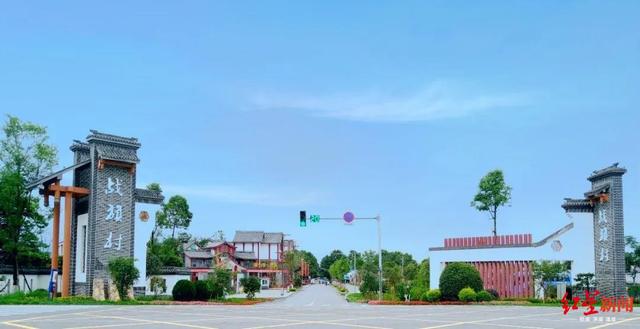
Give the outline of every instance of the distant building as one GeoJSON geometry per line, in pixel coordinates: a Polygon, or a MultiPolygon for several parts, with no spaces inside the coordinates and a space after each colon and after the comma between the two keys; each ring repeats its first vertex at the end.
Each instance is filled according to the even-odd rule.
{"type": "MultiPolygon", "coordinates": [[[[232,272],[234,278],[232,285],[238,290],[240,279],[247,276],[255,276],[261,279],[262,288],[274,288],[290,284],[284,262],[284,253],[295,249],[294,241],[286,238],[284,233],[266,233],[262,231],[236,231],[233,241],[218,241],[210,242],[203,247],[199,247],[195,244],[185,244],[184,261],[185,266],[191,274],[191,279],[195,281],[205,279],[217,268],[226,268],[232,272]]],[[[301,273],[308,273],[308,264],[303,264],[301,273]]]]}

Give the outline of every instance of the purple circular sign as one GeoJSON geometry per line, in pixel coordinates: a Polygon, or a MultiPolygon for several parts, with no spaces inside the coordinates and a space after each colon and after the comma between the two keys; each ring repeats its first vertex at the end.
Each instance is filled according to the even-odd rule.
{"type": "Polygon", "coordinates": [[[355,217],[355,215],[351,212],[348,211],[343,214],[343,220],[347,223],[349,224],[354,221],[355,217]]]}

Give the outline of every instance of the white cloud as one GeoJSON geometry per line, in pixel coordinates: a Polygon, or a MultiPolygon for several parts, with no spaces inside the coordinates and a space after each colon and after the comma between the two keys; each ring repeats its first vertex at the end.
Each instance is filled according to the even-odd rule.
{"type": "Polygon", "coordinates": [[[302,110],[308,111],[317,116],[359,121],[374,122],[403,122],[426,121],[445,118],[452,118],[468,116],[482,111],[523,106],[529,104],[529,97],[523,93],[489,93],[442,81],[438,81],[430,84],[424,88],[412,93],[401,95],[394,95],[378,92],[370,93],[315,96],[290,94],[264,93],[252,97],[252,107],[259,109],[279,109],[302,110]]]}
{"type": "Polygon", "coordinates": [[[264,206],[303,206],[316,203],[320,200],[321,195],[316,193],[278,189],[266,190],[260,190],[237,186],[215,185],[197,186],[163,185],[163,194],[168,195],[180,194],[189,197],[204,198],[215,202],[259,205],[264,206]]]}

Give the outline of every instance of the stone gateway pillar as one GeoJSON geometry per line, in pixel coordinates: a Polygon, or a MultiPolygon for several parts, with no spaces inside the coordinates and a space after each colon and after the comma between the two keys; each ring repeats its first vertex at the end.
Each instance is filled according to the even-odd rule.
{"type": "MultiPolygon", "coordinates": [[[[63,272],[62,295],[92,295],[96,289],[105,289],[110,279],[107,263],[115,257],[134,257],[135,215],[135,203],[161,204],[164,197],[158,192],[136,188],[136,169],[139,162],[137,151],[141,145],[136,138],[113,135],[91,130],[85,141],[76,140],[70,148],[74,153],[74,164],[48,176],[27,184],[28,189],[38,188],[43,196],[45,206],[49,205],[49,197],[54,196],[54,219],[52,249],[52,270],[57,270],[58,227],[60,216],[60,197],[65,196],[65,206],[63,272]],[[73,171],[73,186],[61,186],[63,173],[73,171]]],[[[103,295],[98,290],[96,296],[103,295]]]]}
{"type": "Polygon", "coordinates": [[[592,185],[590,190],[584,193],[585,199],[566,199],[562,207],[568,212],[593,213],[595,270],[595,278],[597,282],[597,287],[603,297],[621,297],[627,295],[626,288],[624,248],[623,194],[622,187],[622,177],[626,172],[625,168],[618,167],[618,163],[603,169],[594,171],[588,178],[592,185]]]}

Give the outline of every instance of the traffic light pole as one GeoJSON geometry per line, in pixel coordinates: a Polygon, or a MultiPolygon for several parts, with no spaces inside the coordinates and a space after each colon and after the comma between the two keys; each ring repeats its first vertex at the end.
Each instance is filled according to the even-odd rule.
{"type": "MultiPolygon", "coordinates": [[[[378,275],[379,283],[378,300],[382,302],[383,288],[383,278],[382,265],[381,232],[381,218],[379,214],[378,216],[374,217],[357,217],[354,219],[361,220],[375,220],[377,224],[378,248],[378,275]]],[[[343,221],[343,218],[324,218],[320,217],[319,220],[330,220],[343,221]]],[[[306,218],[306,211],[305,216],[306,218]]]]}

